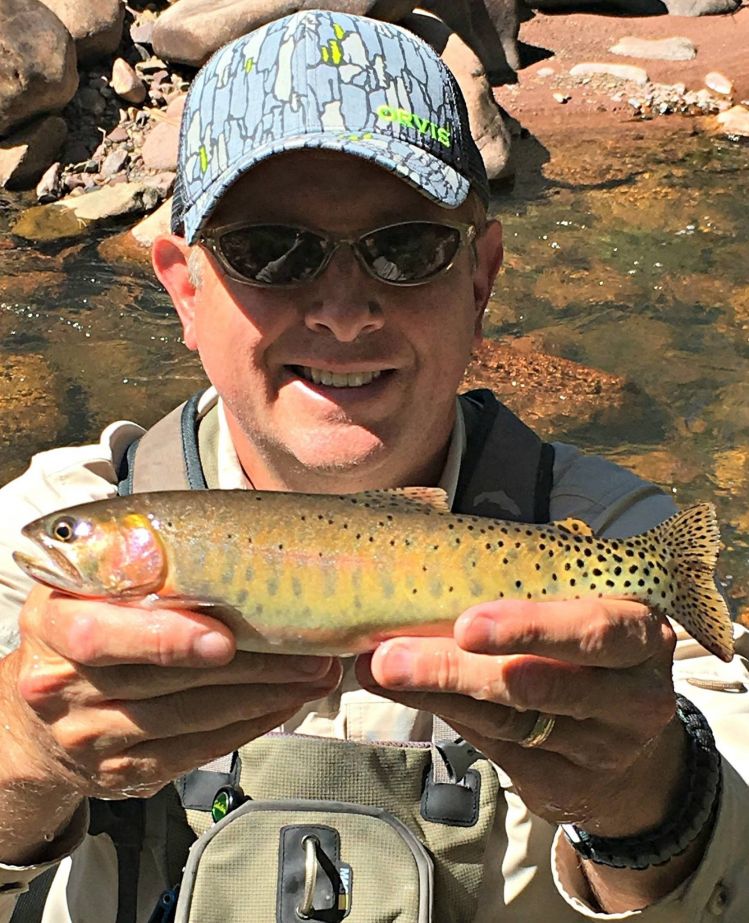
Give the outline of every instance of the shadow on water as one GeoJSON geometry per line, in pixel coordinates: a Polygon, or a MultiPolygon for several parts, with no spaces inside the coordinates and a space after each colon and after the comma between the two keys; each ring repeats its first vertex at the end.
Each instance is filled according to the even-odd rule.
{"type": "MultiPolygon", "coordinates": [[[[685,132],[673,137],[643,133],[567,141],[553,156],[536,138],[525,137],[515,146],[516,181],[496,189],[492,207],[505,226],[506,261],[488,312],[487,329],[492,336],[516,336],[542,350],[625,378],[634,397],[614,412],[577,424],[572,415],[548,432],[629,466],[671,491],[679,504],[710,498],[718,505],[726,548],[721,565],[740,607],[749,601],[749,281],[746,242],[749,237],[749,149],[724,140],[685,132]]],[[[31,453],[55,444],[94,439],[111,420],[125,417],[147,425],[205,383],[197,361],[182,345],[177,316],[148,268],[118,269],[101,261],[96,246],[111,229],[84,240],[31,248],[8,236],[12,200],[0,195],[0,406],[5,421],[0,436],[0,481],[20,473],[31,453]]]]}

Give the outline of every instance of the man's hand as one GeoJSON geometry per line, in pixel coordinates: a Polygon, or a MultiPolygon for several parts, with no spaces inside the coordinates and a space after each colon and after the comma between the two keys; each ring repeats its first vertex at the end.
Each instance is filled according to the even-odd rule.
{"type": "Polygon", "coordinates": [[[573,822],[603,836],[621,836],[658,824],[668,806],[669,786],[678,783],[683,741],[674,719],[675,697],[670,673],[675,637],[666,622],[635,601],[590,599],[558,602],[499,601],[477,606],[464,613],[455,624],[453,638],[394,638],[380,645],[369,660],[362,658],[359,667],[360,682],[372,690],[402,703],[436,713],[509,774],[528,808],[553,823],[573,822]],[[556,718],[550,737],[540,746],[529,750],[517,744],[533,729],[539,711],[556,718]],[[643,777],[641,764],[650,764],[658,750],[656,779],[643,777]],[[671,759],[664,761],[663,744],[667,738],[671,759]]]}
{"type": "MultiPolygon", "coordinates": [[[[222,623],[196,612],[145,609],[72,599],[38,587],[31,593],[20,618],[21,644],[0,666],[0,689],[12,744],[0,757],[0,777],[4,792],[32,786],[48,804],[67,803],[69,817],[76,803],[86,796],[111,798],[152,795],[176,776],[265,733],[291,717],[303,703],[327,695],[340,679],[340,664],[332,659],[236,652],[232,634],[222,623]]],[[[0,858],[10,859],[7,839],[0,830],[0,858]]],[[[14,823],[12,840],[18,843],[19,824],[14,823]]],[[[30,844],[34,831],[25,831],[30,844]]]]}
{"type": "MultiPolygon", "coordinates": [[[[600,836],[617,837],[639,833],[663,823],[682,789],[686,735],[677,718],[671,672],[675,636],[667,622],[637,602],[611,599],[589,599],[557,602],[498,601],[473,607],[456,620],[453,638],[393,638],[381,644],[372,655],[360,658],[356,669],[363,687],[406,705],[439,715],[508,774],[522,799],[533,812],[552,823],[572,822],[600,836]],[[518,745],[532,731],[539,712],[555,717],[550,737],[534,749],[518,745]]],[[[705,845],[702,837],[684,856],[644,873],[614,870],[586,863],[588,876],[604,909],[636,909],[663,896],[691,871],[705,845]]]]}

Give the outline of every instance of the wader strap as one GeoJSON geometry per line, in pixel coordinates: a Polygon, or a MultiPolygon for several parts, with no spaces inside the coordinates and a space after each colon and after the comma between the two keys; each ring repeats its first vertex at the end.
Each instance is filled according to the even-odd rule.
{"type": "Polygon", "coordinates": [[[460,396],[466,428],[466,446],[453,508],[455,512],[523,522],[549,522],[549,497],[552,485],[554,452],[553,446],[544,442],[516,416],[497,400],[489,389],[479,389],[460,396]]]}
{"type": "Polygon", "coordinates": [[[123,461],[118,488],[120,495],[161,490],[207,489],[207,485],[200,460],[197,431],[198,421],[198,403],[203,393],[202,390],[154,424],[138,441],[130,446],[123,461]]]}
{"type": "Polygon", "coordinates": [[[32,880],[29,885],[29,889],[18,898],[9,923],[41,923],[44,907],[58,867],[56,864],[32,880]]]}

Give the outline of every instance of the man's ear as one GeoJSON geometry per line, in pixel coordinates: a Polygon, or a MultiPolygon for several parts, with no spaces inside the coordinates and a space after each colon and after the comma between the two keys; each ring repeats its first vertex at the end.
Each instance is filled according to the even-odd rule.
{"type": "Polygon", "coordinates": [[[474,282],[473,287],[476,312],[474,336],[478,342],[481,338],[484,313],[503,259],[502,226],[498,220],[489,220],[484,231],[475,243],[477,259],[474,274],[474,282]]]}
{"type": "Polygon", "coordinates": [[[152,264],[156,275],[169,294],[182,324],[184,341],[189,350],[197,349],[195,334],[195,304],[196,288],[191,279],[188,263],[191,248],[182,237],[174,235],[159,235],[152,244],[152,264]]]}

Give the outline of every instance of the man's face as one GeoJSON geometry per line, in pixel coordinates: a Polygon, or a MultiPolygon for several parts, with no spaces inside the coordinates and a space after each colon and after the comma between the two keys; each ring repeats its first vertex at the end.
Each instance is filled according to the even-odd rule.
{"type": "MultiPolygon", "coordinates": [[[[193,289],[178,258],[164,271],[163,241],[154,248],[154,264],[180,312],[187,347],[198,350],[207,375],[224,400],[232,434],[241,462],[256,487],[338,491],[424,482],[438,477],[454,419],[454,397],[481,325],[481,317],[501,252],[499,229],[495,224],[479,243],[478,266],[465,246],[451,270],[426,284],[407,288],[386,284],[366,274],[347,245],[340,247],[320,277],[296,287],[260,288],[228,279],[211,253],[202,250],[200,285],[193,289]]],[[[360,159],[336,153],[302,151],[271,158],[233,185],[209,223],[215,227],[239,221],[293,224],[348,237],[402,220],[430,220],[471,223],[467,209],[444,210],[389,173],[360,159]]],[[[178,238],[171,238],[172,258],[176,240],[183,262],[188,250],[178,238]]]]}

